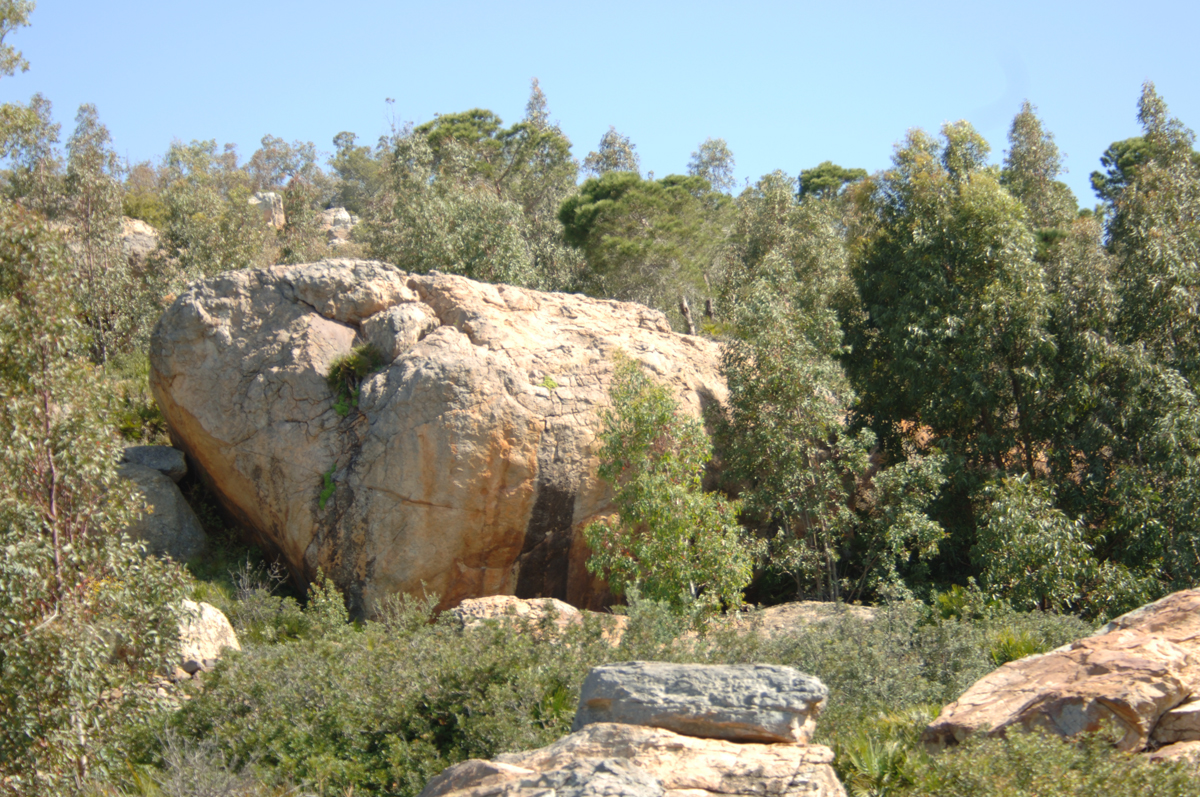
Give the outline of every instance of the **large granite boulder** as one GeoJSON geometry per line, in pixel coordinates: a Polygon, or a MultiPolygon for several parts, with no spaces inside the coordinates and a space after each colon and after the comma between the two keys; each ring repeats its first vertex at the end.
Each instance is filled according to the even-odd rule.
{"type": "Polygon", "coordinates": [[[823,708],[829,691],[818,679],[789,667],[776,665],[707,665],[654,662],[628,662],[594,667],[584,681],[573,729],[577,731],[590,724],[612,722],[663,728],[695,737],[724,739],[739,742],[777,742],[806,744],[811,739],[817,716],[823,708]]]}
{"type": "Polygon", "coordinates": [[[122,216],[121,240],[123,252],[128,261],[136,267],[141,267],[152,253],[158,248],[160,239],[158,231],[143,220],[122,216]]]}
{"type": "Polygon", "coordinates": [[[1043,728],[1065,736],[1098,730],[1106,723],[1122,734],[1117,746],[1126,751],[1142,751],[1155,739],[1155,743],[1180,742],[1194,738],[1198,715],[1194,706],[1184,704],[1193,696],[1200,697],[1200,589],[1178,592],[1116,619],[1092,636],[1051,652],[1010,662],[976,682],[956,701],[947,706],[924,733],[923,742],[934,748],[960,741],[972,733],[1000,734],[1011,728],[1043,728]]]}
{"type": "Polygon", "coordinates": [[[162,316],[151,341],[151,386],[176,442],[225,506],[287,562],[298,580],[311,578],[320,567],[345,590],[353,611],[369,613],[387,593],[438,593],[443,609],[468,598],[499,594],[557,598],[582,608],[603,608],[608,594],[585,570],[588,553],[580,532],[587,522],[612,511],[610,490],[596,477],[595,445],[618,348],[646,365],[692,415],[725,396],[716,344],[672,332],[663,314],[638,305],[491,285],[444,274],[409,275],[377,262],[333,260],[225,274],[192,284],[162,316]],[[366,378],[352,402],[337,399],[325,380],[333,362],[369,340],[384,354],[384,368],[366,378]]]}

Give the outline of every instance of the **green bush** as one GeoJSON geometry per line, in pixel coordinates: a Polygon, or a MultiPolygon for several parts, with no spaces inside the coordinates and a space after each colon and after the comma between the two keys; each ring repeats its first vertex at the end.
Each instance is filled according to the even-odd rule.
{"type": "Polygon", "coordinates": [[[348,415],[351,407],[357,407],[360,386],[364,378],[380,368],[383,363],[383,354],[371,343],[354,347],[350,353],[334,360],[327,376],[327,382],[330,388],[335,394],[336,398],[333,406],[339,416],[344,417],[348,415]]]}
{"type": "Polygon", "coordinates": [[[586,565],[590,573],[602,574],[618,597],[634,585],[649,597],[670,602],[677,610],[710,613],[724,606],[740,606],[744,587],[751,581],[754,547],[736,521],[739,505],[718,494],[704,492],[701,485],[704,468],[712,456],[712,446],[700,422],[684,415],[667,387],[655,383],[636,361],[617,351],[610,395],[614,406],[604,414],[599,475],[612,489],[619,516],[594,521],[583,532],[592,553],[586,565]]]}
{"type": "Polygon", "coordinates": [[[1157,797],[1192,797],[1200,793],[1193,766],[1184,764],[1151,763],[1143,757],[1116,750],[1110,737],[1102,733],[1067,742],[1058,736],[1037,732],[1009,734],[1005,739],[970,739],[959,748],[945,751],[935,756],[921,756],[912,769],[914,786],[910,794],[932,797],[1025,797],[1032,794],[1041,797],[1110,797],[1114,795],[1153,795],[1157,797]]]}

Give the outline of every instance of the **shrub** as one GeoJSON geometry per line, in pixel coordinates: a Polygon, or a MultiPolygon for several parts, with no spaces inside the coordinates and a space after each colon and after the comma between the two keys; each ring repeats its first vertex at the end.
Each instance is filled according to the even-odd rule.
{"type": "Polygon", "coordinates": [[[361,383],[365,377],[379,369],[383,363],[383,354],[373,344],[365,344],[356,347],[348,354],[334,360],[327,376],[327,383],[336,396],[334,408],[338,415],[344,417],[348,415],[351,407],[356,407],[361,383]]]}
{"type": "Polygon", "coordinates": [[[593,553],[587,564],[589,572],[604,574],[615,594],[622,595],[634,584],[648,597],[667,601],[680,610],[693,608],[710,612],[722,606],[740,606],[743,590],[752,576],[753,548],[736,522],[738,503],[703,491],[701,482],[704,466],[712,458],[711,444],[700,423],[683,415],[667,388],[654,383],[635,361],[618,352],[610,394],[614,407],[604,415],[599,475],[612,487],[619,517],[592,522],[583,532],[593,553]]]}

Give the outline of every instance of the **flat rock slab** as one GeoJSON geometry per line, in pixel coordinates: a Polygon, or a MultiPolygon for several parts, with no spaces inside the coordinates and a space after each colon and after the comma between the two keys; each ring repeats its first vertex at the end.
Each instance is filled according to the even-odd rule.
{"type": "Polygon", "coordinates": [[[956,701],[948,705],[922,735],[924,743],[933,749],[953,744],[974,733],[1000,734],[1013,727],[1049,729],[1065,736],[1096,731],[1106,723],[1123,732],[1117,747],[1127,751],[1143,751],[1161,717],[1190,698],[1200,687],[1200,590],[1176,593],[1113,621],[1097,634],[1048,653],[1008,663],[976,682],[956,701]]]}
{"type": "Polygon", "coordinates": [[[502,755],[495,761],[470,760],[451,767],[430,781],[420,797],[544,797],[548,795],[664,795],[668,797],[704,797],[720,795],[731,797],[845,797],[845,791],[832,768],[833,754],[829,748],[817,745],[737,743],[725,740],[694,738],[663,729],[597,722],[539,750],[502,755]]]}
{"type": "Polygon", "coordinates": [[[136,464],[159,471],[177,483],[187,474],[186,458],[183,452],[170,446],[131,446],[124,449],[122,462],[136,464]]]}
{"type": "Polygon", "coordinates": [[[688,736],[746,742],[807,743],[811,738],[817,717],[829,692],[818,679],[789,667],[773,665],[705,665],[652,662],[630,662],[592,668],[584,682],[573,728],[577,731],[593,723],[618,723],[668,729],[688,736]]]}

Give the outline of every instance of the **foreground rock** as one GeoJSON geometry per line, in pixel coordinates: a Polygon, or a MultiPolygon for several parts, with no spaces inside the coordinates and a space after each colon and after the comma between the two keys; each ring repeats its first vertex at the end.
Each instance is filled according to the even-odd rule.
{"type": "Polygon", "coordinates": [[[1113,621],[1096,634],[1055,651],[1010,662],[977,682],[955,702],[947,706],[925,732],[922,740],[933,748],[955,743],[976,732],[999,734],[1010,728],[1044,728],[1066,736],[1096,731],[1107,723],[1122,734],[1117,746],[1127,751],[1145,750],[1161,720],[1167,720],[1158,742],[1182,741],[1196,724],[1196,710],[1189,708],[1170,713],[1194,695],[1200,698],[1200,591],[1192,590],[1174,594],[1113,621]]]}
{"type": "MultiPolygon", "coordinates": [[[[585,683],[576,720],[576,732],[542,749],[499,756],[495,761],[470,760],[449,768],[428,783],[420,797],[587,797],[604,795],[640,797],[704,797],[708,795],[769,795],[781,797],[844,797],[845,792],[830,765],[834,755],[828,747],[787,741],[782,743],[736,742],[726,738],[699,738],[663,728],[640,725],[632,715],[623,723],[589,722],[589,687],[598,671],[605,671],[598,680],[611,680],[615,667],[594,668],[585,683]]],[[[696,701],[695,692],[713,693],[712,685],[722,683],[722,698],[716,702],[744,706],[741,723],[761,728],[775,725],[777,710],[763,694],[770,684],[803,683],[806,692],[825,694],[825,687],[817,680],[787,668],[752,665],[721,667],[690,665],[686,676],[675,666],[635,662],[622,666],[631,677],[639,666],[647,679],[658,684],[644,691],[647,699],[656,694],[661,712],[682,721],[683,727],[713,730],[713,699],[696,701]]],[[[641,715],[653,715],[652,704],[643,702],[641,715]]]]}
{"type": "Polygon", "coordinates": [[[207,537],[195,514],[173,479],[158,469],[134,462],[126,461],[118,465],[118,475],[132,482],[150,510],[123,531],[132,538],[144,542],[149,553],[161,556],[169,556],[179,562],[184,562],[202,552],[207,545],[207,537]]]}
{"type": "Polygon", "coordinates": [[[407,275],[379,262],[336,261],[225,274],[194,284],[170,306],[153,333],[151,387],[178,444],[224,504],[259,536],[259,543],[280,553],[298,579],[312,578],[320,567],[346,591],[353,611],[369,613],[386,593],[438,593],[443,609],[468,598],[499,594],[556,598],[582,608],[603,608],[608,596],[584,568],[588,553],[580,532],[587,522],[611,511],[609,490],[597,477],[593,450],[618,348],[641,360],[693,415],[725,396],[716,344],[672,332],[662,314],[637,305],[490,285],[448,275],[407,275]],[[386,354],[384,369],[364,380],[355,403],[339,402],[325,381],[333,361],[369,339],[386,354]]]}
{"type": "Polygon", "coordinates": [[[429,782],[420,797],[518,797],[544,795],[553,787],[555,795],[652,795],[684,792],[690,797],[713,795],[769,795],[781,797],[844,797],[845,792],[830,765],[834,755],[829,748],[817,745],[738,743],[717,739],[698,739],[662,729],[620,724],[601,723],[591,725],[547,747],[530,752],[502,755],[494,762],[471,760],[451,767],[429,782]]]}
{"type": "Polygon", "coordinates": [[[213,667],[227,649],[240,651],[241,647],[234,630],[227,617],[217,608],[207,603],[184,600],[182,604],[184,612],[179,626],[180,634],[180,668],[189,675],[213,667]]]}
{"type": "Polygon", "coordinates": [[[612,722],[663,728],[691,736],[743,742],[776,742],[808,744],[829,692],[819,680],[789,667],[773,665],[696,665],[655,662],[631,662],[592,668],[581,689],[580,706],[574,721],[574,731],[590,724],[612,722]]]}

